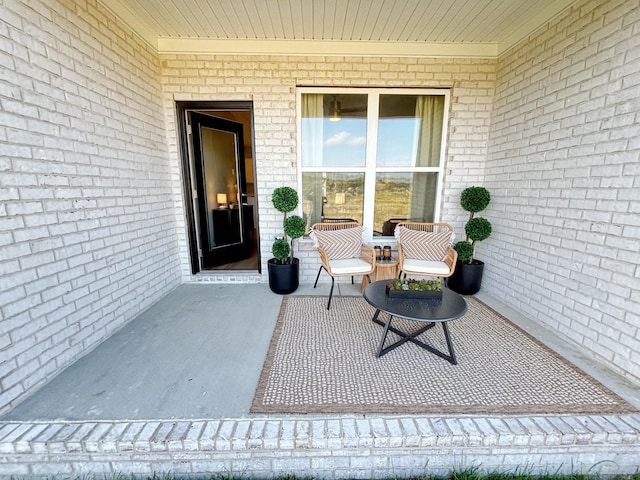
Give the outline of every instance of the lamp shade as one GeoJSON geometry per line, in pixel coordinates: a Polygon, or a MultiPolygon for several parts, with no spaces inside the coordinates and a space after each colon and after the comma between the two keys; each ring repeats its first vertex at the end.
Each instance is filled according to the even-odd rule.
{"type": "Polygon", "coordinates": [[[226,205],[227,203],[227,194],[225,193],[217,193],[216,196],[217,203],[222,205],[226,205]]]}

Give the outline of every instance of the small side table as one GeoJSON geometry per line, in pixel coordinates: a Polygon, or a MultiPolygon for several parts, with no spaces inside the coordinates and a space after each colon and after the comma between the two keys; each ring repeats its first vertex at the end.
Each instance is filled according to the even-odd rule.
{"type": "MultiPolygon", "coordinates": [[[[374,272],[370,274],[371,282],[375,282],[379,280],[392,279],[397,278],[398,272],[398,260],[393,258],[390,260],[376,260],[376,268],[374,272]]],[[[363,291],[369,283],[368,282],[366,276],[363,276],[361,286],[361,291],[363,291]]]]}

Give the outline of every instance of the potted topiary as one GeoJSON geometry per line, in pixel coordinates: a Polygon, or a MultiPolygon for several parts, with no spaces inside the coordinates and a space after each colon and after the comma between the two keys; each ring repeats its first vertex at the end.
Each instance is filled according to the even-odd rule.
{"type": "Polygon", "coordinates": [[[272,202],[276,210],[283,213],[283,237],[277,237],[272,246],[273,258],[268,260],[269,287],[276,294],[288,294],[294,292],[299,286],[299,259],[294,257],[294,240],[303,236],[306,228],[306,222],[298,215],[287,215],[297,208],[299,198],[297,192],[292,187],[277,187],[272,194],[272,202]]]}
{"type": "Polygon", "coordinates": [[[487,207],[491,199],[489,191],[485,187],[472,186],[465,188],[462,192],[460,201],[462,208],[469,212],[469,219],[465,226],[466,239],[455,244],[454,248],[459,255],[454,273],[447,279],[447,286],[458,293],[472,296],[480,290],[485,263],[474,258],[476,243],[484,240],[492,234],[492,224],[484,217],[475,217],[475,213],[482,211],[487,207]]]}

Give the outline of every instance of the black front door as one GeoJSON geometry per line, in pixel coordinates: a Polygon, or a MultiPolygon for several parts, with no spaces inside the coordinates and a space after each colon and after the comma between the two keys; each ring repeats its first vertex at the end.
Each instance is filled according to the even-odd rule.
{"type": "Polygon", "coordinates": [[[206,269],[248,258],[251,254],[250,232],[253,228],[253,205],[246,205],[246,185],[243,134],[243,124],[228,120],[192,112],[190,114],[193,142],[194,168],[197,196],[199,241],[201,252],[201,268],[206,269]]]}

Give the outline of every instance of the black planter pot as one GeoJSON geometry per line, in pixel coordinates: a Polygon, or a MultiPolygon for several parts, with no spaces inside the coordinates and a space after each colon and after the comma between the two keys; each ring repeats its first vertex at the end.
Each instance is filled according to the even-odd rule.
{"type": "Polygon", "coordinates": [[[480,291],[484,266],[484,262],[477,260],[473,260],[473,263],[469,264],[458,261],[454,273],[448,278],[447,283],[448,288],[462,295],[472,295],[480,291]]]}
{"type": "Polygon", "coordinates": [[[292,263],[280,264],[274,257],[268,261],[269,286],[273,293],[280,294],[287,294],[292,293],[299,287],[299,259],[294,257],[292,263]]]}

